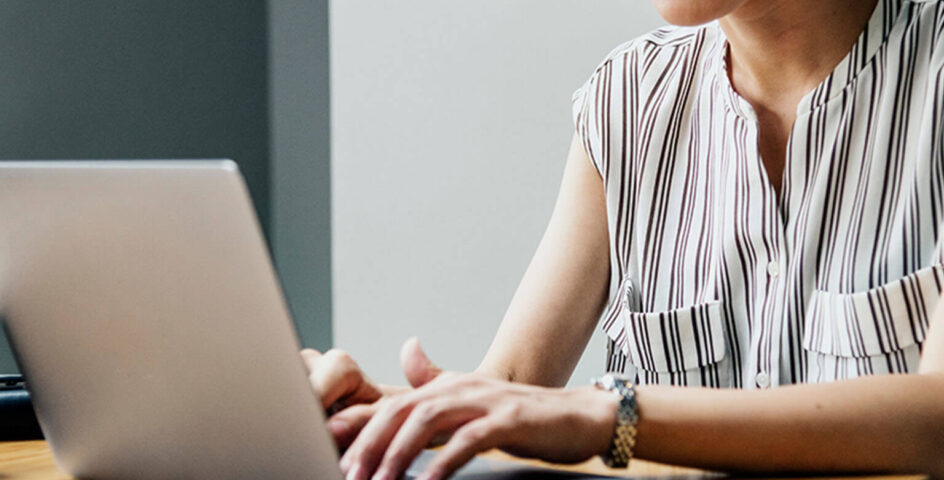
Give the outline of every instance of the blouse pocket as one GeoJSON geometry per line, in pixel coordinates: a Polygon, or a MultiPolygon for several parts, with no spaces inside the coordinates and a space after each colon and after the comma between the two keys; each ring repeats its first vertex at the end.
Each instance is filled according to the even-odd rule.
{"type": "Polygon", "coordinates": [[[625,325],[630,363],[636,368],[637,382],[644,384],[657,383],[661,384],[729,387],[731,377],[726,360],[726,343],[722,319],[721,304],[718,300],[665,312],[648,313],[628,312],[625,317],[625,325]]]}
{"type": "Polygon", "coordinates": [[[881,373],[904,373],[915,371],[920,357],[920,347],[925,338],[930,319],[944,286],[944,265],[934,265],[917,271],[893,282],[865,291],[846,294],[838,294],[817,290],[813,292],[806,315],[803,347],[809,353],[808,378],[813,383],[881,373]]]}

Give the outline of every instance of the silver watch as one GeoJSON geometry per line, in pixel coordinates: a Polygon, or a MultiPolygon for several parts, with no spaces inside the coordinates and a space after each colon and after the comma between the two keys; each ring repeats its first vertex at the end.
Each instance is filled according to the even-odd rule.
{"type": "Polygon", "coordinates": [[[599,388],[613,392],[619,398],[619,403],[612,442],[608,453],[600,456],[607,466],[613,468],[625,468],[628,464],[633,455],[636,439],[638,416],[638,412],[634,386],[632,381],[626,375],[607,373],[601,377],[592,379],[592,384],[599,388]]]}

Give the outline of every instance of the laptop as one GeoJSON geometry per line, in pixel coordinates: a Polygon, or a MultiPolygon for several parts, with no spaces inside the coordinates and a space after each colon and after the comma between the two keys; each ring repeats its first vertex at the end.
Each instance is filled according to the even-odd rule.
{"type": "MultiPolygon", "coordinates": [[[[337,451],[325,427],[322,408],[309,385],[294,327],[244,182],[234,161],[40,162],[0,162],[0,313],[17,362],[26,378],[38,419],[59,468],[75,477],[105,479],[277,478],[340,480],[337,451]]],[[[587,478],[548,470],[538,471],[508,463],[474,460],[455,478],[587,478]]],[[[432,454],[425,451],[409,471],[415,475],[432,454]]]]}

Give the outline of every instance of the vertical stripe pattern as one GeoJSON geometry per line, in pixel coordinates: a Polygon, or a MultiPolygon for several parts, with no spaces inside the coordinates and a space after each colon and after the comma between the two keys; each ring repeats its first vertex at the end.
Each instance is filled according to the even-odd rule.
{"type": "Polygon", "coordinates": [[[610,300],[599,322],[609,338],[606,369],[628,373],[640,383],[752,388],[804,382],[824,382],[864,375],[915,371],[932,311],[944,288],[944,125],[944,36],[944,0],[879,0],[873,15],[849,53],[820,85],[801,100],[788,145],[780,197],[771,186],[757,147],[758,125],[752,106],[731,87],[726,70],[727,40],[717,22],[698,27],[671,27],[658,30],[613,49],[573,98],[575,129],[605,186],[611,258],[610,300]]]}

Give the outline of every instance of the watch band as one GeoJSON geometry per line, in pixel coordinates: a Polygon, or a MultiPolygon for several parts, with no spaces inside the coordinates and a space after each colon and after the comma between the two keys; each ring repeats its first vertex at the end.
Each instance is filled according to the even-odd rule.
{"type": "Polygon", "coordinates": [[[598,378],[592,379],[592,383],[599,388],[614,392],[619,399],[619,403],[613,437],[609,453],[600,456],[607,466],[613,468],[625,468],[628,464],[633,455],[636,439],[638,416],[638,411],[634,386],[631,380],[623,375],[609,373],[598,378]]]}

